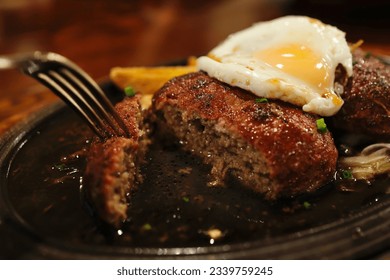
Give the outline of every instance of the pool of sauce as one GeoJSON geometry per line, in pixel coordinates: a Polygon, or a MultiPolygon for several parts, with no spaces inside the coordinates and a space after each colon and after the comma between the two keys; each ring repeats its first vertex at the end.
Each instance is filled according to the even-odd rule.
{"type": "Polygon", "coordinates": [[[227,180],[226,187],[207,187],[207,183],[210,166],[203,165],[200,160],[181,150],[174,139],[168,145],[156,140],[151,147],[142,170],[144,181],[131,196],[129,207],[129,218],[120,230],[113,230],[99,223],[83,197],[83,185],[82,178],[86,162],[85,153],[92,136],[90,131],[74,113],[65,108],[48,118],[29,133],[26,139],[22,141],[11,162],[7,179],[7,186],[9,199],[19,217],[39,236],[75,245],[84,244],[109,246],[150,247],[190,247],[223,245],[272,238],[302,231],[345,218],[364,208],[377,204],[388,197],[390,183],[389,176],[380,177],[372,181],[337,180],[325,186],[315,193],[292,199],[288,198],[273,202],[265,201],[262,196],[240,187],[238,183],[231,178],[227,180]]]}

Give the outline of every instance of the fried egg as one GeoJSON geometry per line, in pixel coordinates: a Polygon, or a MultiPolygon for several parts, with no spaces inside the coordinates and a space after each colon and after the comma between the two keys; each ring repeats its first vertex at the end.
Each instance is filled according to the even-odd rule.
{"type": "Polygon", "coordinates": [[[260,97],[282,100],[302,107],[304,111],[324,116],[334,115],[343,106],[343,101],[340,95],[343,90],[341,86],[335,87],[335,74],[338,64],[343,66],[348,76],[352,76],[352,56],[344,33],[335,27],[325,24],[318,20],[302,16],[287,16],[267,22],[260,22],[246,29],[230,35],[227,39],[215,48],[206,56],[197,59],[197,69],[207,72],[211,76],[225,83],[245,89],[260,97]]]}

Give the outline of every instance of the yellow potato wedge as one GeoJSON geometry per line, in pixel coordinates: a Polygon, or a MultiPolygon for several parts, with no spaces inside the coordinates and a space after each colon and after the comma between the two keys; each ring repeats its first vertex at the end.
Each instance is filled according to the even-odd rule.
{"type": "Polygon", "coordinates": [[[110,74],[110,78],[119,88],[124,89],[129,86],[131,86],[135,92],[141,93],[141,104],[143,109],[147,108],[151,105],[151,101],[153,94],[165,84],[169,80],[175,77],[196,71],[195,66],[173,66],[151,67],[116,67],[111,69],[110,74]]]}

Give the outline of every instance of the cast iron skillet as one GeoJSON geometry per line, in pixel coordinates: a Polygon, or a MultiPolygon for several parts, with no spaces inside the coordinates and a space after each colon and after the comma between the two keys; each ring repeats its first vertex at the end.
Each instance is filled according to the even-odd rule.
{"type": "MultiPolygon", "coordinates": [[[[96,222],[91,210],[83,199],[82,176],[85,165],[84,153],[93,134],[73,112],[61,104],[55,104],[40,111],[15,127],[0,139],[0,257],[9,259],[32,258],[57,259],[122,259],[303,259],[342,259],[370,258],[390,248],[390,176],[381,177],[374,181],[354,183],[350,181],[340,180],[326,186],[313,195],[284,200],[273,203],[265,201],[261,196],[241,189],[237,182],[229,180],[227,188],[206,188],[209,167],[182,151],[175,142],[154,144],[147,157],[148,161],[143,168],[145,179],[130,203],[130,218],[121,230],[114,231],[96,222]]],[[[120,92],[108,81],[101,84],[108,95],[120,98],[120,92]]]]}

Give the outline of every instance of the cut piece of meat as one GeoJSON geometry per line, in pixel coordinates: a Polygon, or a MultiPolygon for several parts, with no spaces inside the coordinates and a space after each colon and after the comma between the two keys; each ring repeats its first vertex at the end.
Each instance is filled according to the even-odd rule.
{"type": "Polygon", "coordinates": [[[103,142],[96,138],[90,146],[87,158],[87,164],[83,182],[88,201],[96,212],[98,217],[104,222],[117,227],[127,218],[128,198],[131,192],[135,190],[138,183],[142,179],[139,170],[148,142],[147,138],[143,130],[143,118],[139,103],[139,96],[126,98],[115,106],[116,110],[124,121],[130,133],[131,138],[119,137],[112,137],[103,142]]]}
{"type": "Polygon", "coordinates": [[[284,196],[293,196],[303,193],[312,192],[332,180],[336,169],[337,151],[330,132],[318,132],[316,123],[317,117],[304,112],[298,108],[282,102],[268,100],[264,102],[246,91],[223,83],[201,72],[196,72],[175,78],[170,81],[154,95],[152,109],[157,127],[160,132],[174,135],[183,144],[183,148],[202,158],[204,162],[212,166],[212,176],[211,185],[222,185],[229,174],[241,181],[244,186],[262,194],[268,199],[274,199],[284,196]]]}

